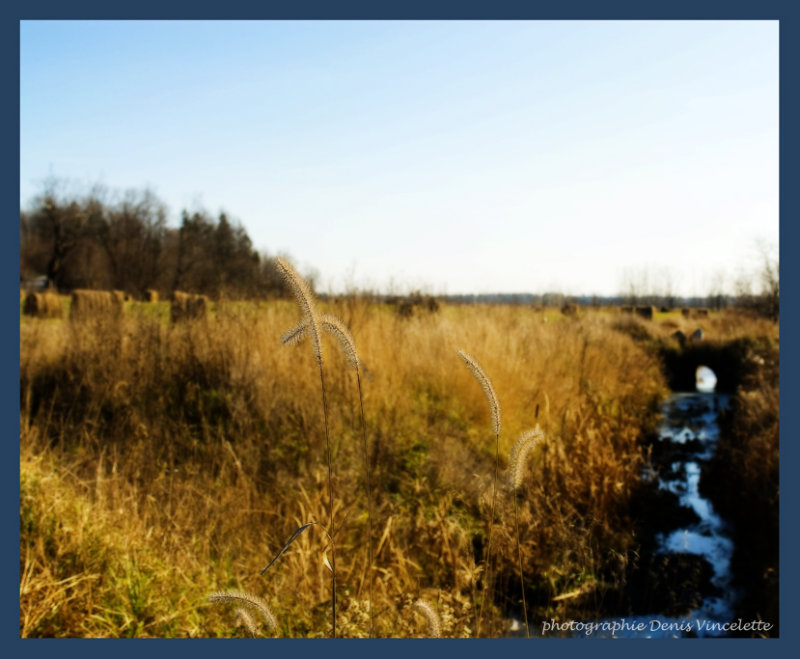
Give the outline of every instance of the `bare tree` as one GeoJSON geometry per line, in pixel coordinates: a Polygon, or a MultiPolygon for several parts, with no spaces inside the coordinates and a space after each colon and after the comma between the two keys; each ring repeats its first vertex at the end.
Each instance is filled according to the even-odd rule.
{"type": "Polygon", "coordinates": [[[102,215],[103,206],[98,189],[93,190],[83,199],[66,200],[60,194],[61,182],[51,179],[46,182],[44,192],[34,200],[34,209],[29,213],[21,213],[22,235],[21,246],[22,260],[29,267],[36,265],[42,268],[50,284],[58,288],[69,287],[77,283],[82,284],[96,275],[96,261],[91,244],[91,225],[102,215]],[[81,247],[84,252],[81,266],[72,269],[72,277],[67,277],[67,265],[70,258],[81,247]]]}
{"type": "Polygon", "coordinates": [[[779,259],[777,247],[762,241],[757,241],[755,247],[757,264],[755,272],[744,272],[740,273],[735,283],[738,306],[742,307],[776,321],[779,319],[779,296],[780,292],[779,279],[779,259]],[[756,290],[755,284],[759,285],[756,290]]]}
{"type": "Polygon", "coordinates": [[[727,306],[727,297],[725,293],[725,273],[721,270],[717,270],[712,274],[707,300],[707,306],[713,309],[719,310],[727,306]]]}
{"type": "Polygon", "coordinates": [[[140,294],[152,287],[158,276],[166,226],[166,208],[150,190],[139,191],[131,190],[126,193],[120,203],[97,218],[92,230],[107,256],[111,287],[140,294]]]}
{"type": "Polygon", "coordinates": [[[761,285],[761,309],[763,314],[775,321],[779,320],[779,299],[780,295],[779,274],[779,259],[777,247],[771,246],[765,242],[759,242],[758,247],[761,263],[760,275],[761,285]]]}

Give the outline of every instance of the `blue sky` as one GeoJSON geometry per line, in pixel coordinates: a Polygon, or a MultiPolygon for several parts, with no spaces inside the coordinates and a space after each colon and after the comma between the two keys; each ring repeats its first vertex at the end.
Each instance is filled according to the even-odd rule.
{"type": "Polygon", "coordinates": [[[225,211],[245,226],[257,249],[290,255],[303,270],[316,269],[323,289],[340,290],[348,286],[403,290],[418,287],[437,293],[558,291],[574,294],[617,294],[631,279],[670,283],[677,293],[705,295],[720,280],[730,289],[735,279],[753,268],[756,242],[778,245],[778,21],[307,21],[226,22],[88,21],[21,22],[20,92],[21,204],[26,207],[49,175],[70,181],[76,190],[99,183],[113,190],[150,187],[168,206],[175,226],[182,208],[225,211]]]}

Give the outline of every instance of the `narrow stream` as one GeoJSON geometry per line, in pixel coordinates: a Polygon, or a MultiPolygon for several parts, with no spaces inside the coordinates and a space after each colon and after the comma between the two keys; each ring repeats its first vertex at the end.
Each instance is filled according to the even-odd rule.
{"type": "Polygon", "coordinates": [[[710,369],[701,366],[697,371],[697,390],[693,392],[675,392],[663,404],[664,419],[653,447],[653,462],[643,475],[644,479],[677,496],[681,506],[695,512],[686,516],[689,521],[677,528],[656,536],[655,559],[664,554],[676,559],[700,557],[710,564],[710,594],[702,597],[699,605],[679,616],[665,616],[657,611],[592,621],[570,621],[571,628],[562,621],[536,621],[536,636],[566,636],[586,638],[655,638],[722,637],[731,635],[730,625],[738,624],[734,616],[737,594],[731,586],[730,563],[733,551],[733,545],[722,519],[718,516],[709,500],[703,497],[699,490],[702,464],[713,456],[719,435],[718,413],[728,405],[730,395],[715,393],[716,377],[710,369]]]}
{"type": "Polygon", "coordinates": [[[678,448],[668,471],[657,474],[658,487],[676,494],[682,506],[692,509],[697,516],[698,521],[669,533],[658,535],[658,553],[685,553],[700,555],[709,562],[713,570],[711,582],[719,594],[705,598],[699,607],[681,618],[662,618],[655,616],[652,620],[661,620],[663,629],[654,629],[651,636],[723,636],[728,634],[721,626],[732,622],[735,610],[736,594],[731,587],[730,563],[733,552],[733,544],[727,533],[725,524],[715,511],[712,504],[698,492],[702,464],[713,456],[719,435],[717,420],[719,411],[727,406],[730,395],[699,391],[690,393],[673,393],[664,406],[665,419],[660,429],[659,440],[678,448]]]}

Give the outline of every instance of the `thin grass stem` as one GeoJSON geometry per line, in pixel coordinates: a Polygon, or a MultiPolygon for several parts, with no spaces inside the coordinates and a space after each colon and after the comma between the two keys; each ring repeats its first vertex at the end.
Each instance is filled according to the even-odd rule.
{"type": "Polygon", "coordinates": [[[517,491],[523,486],[526,462],[531,453],[538,443],[544,439],[544,432],[537,426],[535,429],[524,432],[517,440],[511,450],[509,458],[508,477],[508,484],[512,491],[514,509],[515,529],[519,574],[526,631],[526,637],[530,637],[524,581],[518,511],[517,491]]]}
{"type": "Polygon", "coordinates": [[[518,564],[520,581],[526,634],[526,638],[530,638],[530,635],[524,581],[523,575],[522,558],[518,513],[518,504],[516,490],[512,493],[514,505],[515,531],[517,542],[518,564]]]}
{"type": "Polygon", "coordinates": [[[360,374],[358,367],[356,370],[361,416],[363,449],[365,469],[366,484],[368,507],[368,569],[370,628],[369,633],[370,639],[374,634],[374,615],[373,611],[374,593],[373,562],[374,564],[373,545],[373,509],[370,470],[370,464],[367,439],[362,390],[360,374]]]}
{"type": "Polygon", "coordinates": [[[324,372],[321,360],[320,359],[319,364],[323,405],[326,442],[328,477],[329,505],[329,528],[331,555],[331,579],[332,601],[332,636],[336,639],[336,583],[335,538],[334,518],[333,509],[334,505],[333,496],[333,480],[332,461],[330,444],[327,399],[324,376],[324,372]]]}

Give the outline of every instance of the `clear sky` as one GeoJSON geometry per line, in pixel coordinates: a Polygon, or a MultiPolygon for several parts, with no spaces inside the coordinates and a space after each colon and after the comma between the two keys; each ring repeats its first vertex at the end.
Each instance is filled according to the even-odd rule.
{"type": "Polygon", "coordinates": [[[262,22],[22,21],[20,86],[21,204],[26,208],[50,175],[88,187],[98,182],[112,190],[151,188],[168,206],[172,225],[177,226],[181,209],[222,211],[243,224],[258,250],[290,255],[302,270],[317,270],[322,290],[350,287],[405,290],[420,287],[433,293],[542,292],[612,295],[631,279],[668,280],[679,295],[705,295],[721,278],[728,284],[751,266],[757,240],[777,247],[779,234],[778,21],[268,21],[262,22]]]}

